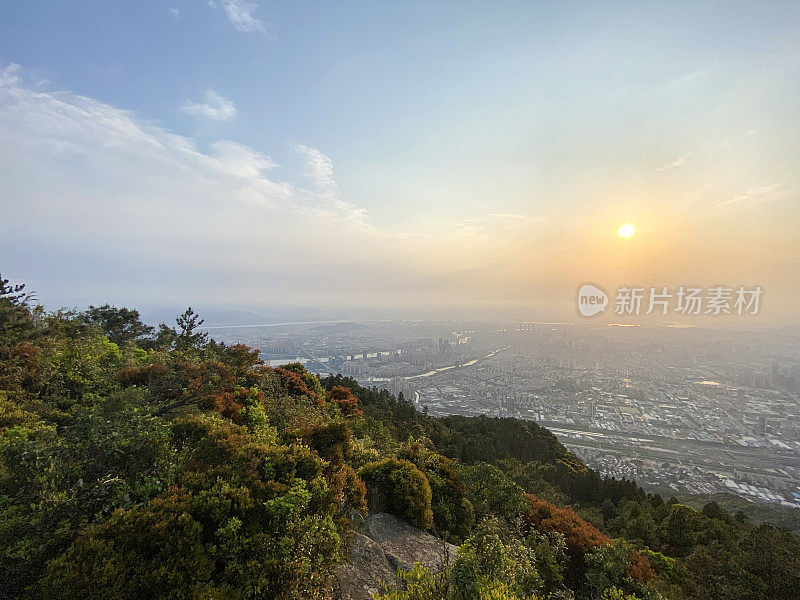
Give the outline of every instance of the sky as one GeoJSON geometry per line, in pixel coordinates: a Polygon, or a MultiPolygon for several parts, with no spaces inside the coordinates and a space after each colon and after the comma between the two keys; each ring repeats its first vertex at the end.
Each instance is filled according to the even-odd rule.
{"type": "Polygon", "coordinates": [[[393,314],[514,315],[523,318],[575,318],[577,291],[586,282],[612,293],[621,286],[760,286],[764,291],[760,319],[800,323],[800,4],[772,2],[691,3],[619,2],[256,2],[251,0],[102,2],[70,1],[0,3],[0,274],[28,284],[47,307],[105,303],[145,307],[194,304],[255,309],[296,306],[393,314]],[[615,233],[624,222],[635,225],[636,234],[626,240],[615,233]]]}

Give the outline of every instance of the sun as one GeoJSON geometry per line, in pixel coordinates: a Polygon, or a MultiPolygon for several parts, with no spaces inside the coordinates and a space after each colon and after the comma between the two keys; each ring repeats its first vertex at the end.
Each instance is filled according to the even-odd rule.
{"type": "Polygon", "coordinates": [[[621,237],[625,238],[629,238],[634,235],[635,231],[635,227],[630,223],[626,223],[618,229],[618,233],[621,237]]]}

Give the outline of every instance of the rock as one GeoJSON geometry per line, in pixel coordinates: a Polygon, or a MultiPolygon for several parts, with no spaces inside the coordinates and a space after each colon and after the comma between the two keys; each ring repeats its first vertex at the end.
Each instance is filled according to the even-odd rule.
{"type": "Polygon", "coordinates": [[[383,584],[396,586],[399,582],[395,572],[398,568],[410,570],[415,562],[419,562],[434,572],[439,572],[447,561],[450,565],[455,559],[457,548],[386,513],[377,513],[366,519],[361,534],[354,534],[351,540],[349,560],[339,565],[331,578],[330,584],[332,597],[339,600],[372,600],[372,595],[383,590],[383,584]]]}
{"type": "Polygon", "coordinates": [[[383,590],[383,584],[394,585],[398,584],[398,579],[383,550],[379,544],[362,534],[354,534],[350,543],[350,557],[348,561],[340,564],[332,576],[331,589],[333,598],[352,600],[371,600],[374,594],[383,590]]]}
{"type": "Polygon", "coordinates": [[[447,543],[402,521],[387,513],[381,513],[370,516],[365,522],[362,533],[378,543],[382,547],[394,569],[400,568],[406,570],[410,570],[415,562],[419,562],[434,572],[439,572],[445,563],[451,564],[455,559],[457,547],[447,543]]]}

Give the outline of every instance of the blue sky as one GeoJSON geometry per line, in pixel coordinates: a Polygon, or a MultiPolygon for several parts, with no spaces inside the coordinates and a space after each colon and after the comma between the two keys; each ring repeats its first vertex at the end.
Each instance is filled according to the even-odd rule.
{"type": "Polygon", "coordinates": [[[427,306],[455,303],[558,308],[586,279],[612,285],[631,279],[652,285],[714,282],[723,275],[731,285],[752,284],[760,277],[774,292],[779,313],[786,314],[800,277],[797,237],[800,149],[800,5],[789,3],[276,2],[218,1],[214,2],[12,2],[0,6],[0,182],[3,273],[30,281],[47,301],[69,305],[102,301],[154,304],[189,300],[250,306],[293,303],[336,307],[356,301],[366,306],[427,306]],[[612,233],[629,219],[640,231],[624,249],[612,233]],[[212,280],[240,290],[232,298],[212,280]]]}

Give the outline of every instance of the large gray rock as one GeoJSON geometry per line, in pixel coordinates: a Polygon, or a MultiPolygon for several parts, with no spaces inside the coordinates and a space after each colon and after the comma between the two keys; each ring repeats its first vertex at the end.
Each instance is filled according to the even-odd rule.
{"type": "Polygon", "coordinates": [[[383,590],[385,586],[396,586],[398,582],[394,569],[390,564],[383,550],[379,544],[362,534],[354,534],[350,543],[350,556],[348,561],[340,564],[332,576],[330,584],[333,598],[352,600],[371,600],[374,594],[383,590]]]}
{"type": "Polygon", "coordinates": [[[387,513],[380,513],[371,516],[365,521],[362,533],[379,544],[384,551],[390,563],[396,569],[410,570],[416,561],[436,572],[440,571],[445,563],[451,564],[455,558],[457,547],[447,543],[402,521],[387,513]]]}
{"type": "Polygon", "coordinates": [[[457,548],[386,513],[377,513],[366,519],[361,534],[355,534],[351,540],[349,560],[339,565],[331,578],[331,591],[334,598],[342,600],[372,600],[373,594],[383,590],[385,585],[392,586],[399,583],[395,573],[398,568],[410,570],[417,561],[435,572],[440,571],[445,564],[451,564],[455,559],[457,548]]]}

